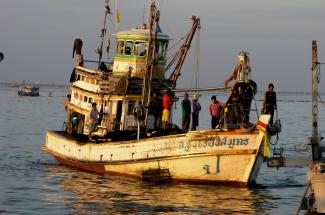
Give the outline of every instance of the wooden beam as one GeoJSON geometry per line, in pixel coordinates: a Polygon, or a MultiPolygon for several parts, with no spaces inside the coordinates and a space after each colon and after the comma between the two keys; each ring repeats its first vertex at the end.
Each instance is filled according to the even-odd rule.
{"type": "Polygon", "coordinates": [[[171,91],[175,92],[191,92],[212,91],[223,90],[230,89],[230,87],[208,87],[204,88],[190,88],[174,89],[171,91]]]}

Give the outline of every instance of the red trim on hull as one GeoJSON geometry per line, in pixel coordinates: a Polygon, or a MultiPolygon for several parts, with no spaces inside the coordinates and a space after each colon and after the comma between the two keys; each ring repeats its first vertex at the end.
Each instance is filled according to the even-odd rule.
{"type": "Polygon", "coordinates": [[[257,125],[261,126],[262,128],[266,129],[268,125],[258,120],[257,125]]]}
{"type": "MultiPolygon", "coordinates": [[[[140,176],[124,173],[117,172],[113,171],[109,171],[105,170],[105,164],[92,163],[80,162],[53,155],[60,164],[79,169],[85,171],[100,174],[106,174],[118,176],[132,177],[135,178],[141,178],[140,176]]],[[[172,182],[178,183],[199,184],[220,185],[236,186],[241,187],[246,187],[247,183],[239,181],[215,181],[211,180],[195,179],[188,179],[172,178],[172,182]]]]}

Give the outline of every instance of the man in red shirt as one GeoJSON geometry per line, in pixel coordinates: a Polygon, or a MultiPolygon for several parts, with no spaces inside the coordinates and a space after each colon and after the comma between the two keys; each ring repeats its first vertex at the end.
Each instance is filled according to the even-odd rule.
{"type": "Polygon", "coordinates": [[[220,120],[220,116],[222,108],[225,104],[221,102],[219,102],[216,98],[216,96],[212,96],[211,98],[211,102],[212,102],[210,106],[209,105],[209,110],[211,117],[211,128],[214,129],[215,129],[218,124],[220,120]]]}
{"type": "Polygon", "coordinates": [[[166,130],[167,128],[170,117],[170,111],[172,107],[173,102],[172,99],[172,94],[170,89],[169,88],[165,94],[164,93],[163,102],[163,109],[164,107],[162,118],[163,129],[166,130]]]}

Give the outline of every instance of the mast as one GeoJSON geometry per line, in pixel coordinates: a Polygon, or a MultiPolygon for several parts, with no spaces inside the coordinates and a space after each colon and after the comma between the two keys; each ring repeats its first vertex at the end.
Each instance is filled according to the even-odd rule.
{"type": "Polygon", "coordinates": [[[99,49],[98,47],[97,52],[99,56],[98,63],[98,68],[100,65],[101,61],[103,52],[102,49],[103,51],[104,38],[107,32],[106,26],[107,16],[107,15],[112,13],[111,12],[109,5],[109,0],[105,0],[105,11],[103,27],[101,30],[101,36],[100,34],[101,39],[101,43],[99,49]]]}
{"type": "Polygon", "coordinates": [[[318,81],[319,83],[318,70],[319,66],[318,63],[317,42],[318,41],[314,40],[312,42],[312,135],[311,139],[312,157],[313,161],[316,161],[320,160],[321,156],[321,152],[319,146],[318,122],[318,81]]]}
{"type": "MultiPolygon", "coordinates": [[[[148,45],[146,62],[146,66],[144,74],[143,82],[143,86],[142,93],[143,99],[142,103],[146,108],[149,104],[150,97],[151,91],[151,82],[154,68],[156,64],[155,57],[156,59],[156,46],[158,30],[158,24],[160,16],[160,12],[156,9],[155,0],[152,0],[148,16],[149,34],[148,41],[148,45]]],[[[146,109],[145,114],[145,128],[147,125],[148,109],[146,109]]]]}
{"type": "MultiPolygon", "coordinates": [[[[179,59],[175,68],[173,72],[171,73],[170,78],[172,81],[172,89],[175,89],[178,78],[181,74],[181,70],[185,60],[187,54],[191,46],[192,41],[194,36],[197,29],[200,29],[200,18],[199,18],[195,16],[191,16],[190,19],[194,20],[193,21],[192,27],[185,40],[180,49],[180,52],[179,59]]],[[[174,60],[174,59],[170,61],[173,62],[174,60]]]]}

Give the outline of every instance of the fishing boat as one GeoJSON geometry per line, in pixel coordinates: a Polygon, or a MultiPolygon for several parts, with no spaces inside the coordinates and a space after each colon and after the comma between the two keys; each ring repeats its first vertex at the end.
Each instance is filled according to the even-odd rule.
{"type": "Polygon", "coordinates": [[[20,89],[18,91],[18,95],[21,96],[39,96],[39,87],[35,86],[27,85],[28,86],[20,87],[20,89]]]}
{"type": "MultiPolygon", "coordinates": [[[[175,92],[180,92],[176,87],[187,52],[191,46],[191,42],[196,32],[200,27],[200,19],[192,15],[192,26],[177,54],[170,62],[176,64],[170,76],[167,76],[171,63],[167,63],[167,54],[169,47],[170,37],[161,31],[159,25],[159,11],[154,4],[152,0],[148,15],[148,23],[142,28],[120,31],[115,34],[115,51],[113,62],[108,64],[102,60],[104,39],[108,31],[106,27],[106,18],[111,12],[106,2],[105,20],[101,36],[102,40],[98,52],[99,56],[97,68],[90,68],[83,65],[88,61],[83,59],[81,48],[83,43],[81,39],[76,39],[74,43],[74,50],[77,54],[76,65],[71,76],[71,98],[67,103],[67,117],[62,131],[47,131],[45,144],[42,149],[54,156],[60,164],[86,171],[102,174],[108,174],[141,178],[145,180],[181,182],[207,184],[248,185],[255,182],[259,170],[264,159],[269,156],[269,136],[267,128],[270,119],[270,115],[260,115],[257,123],[232,123],[227,120],[227,115],[231,106],[224,108],[224,118],[217,127],[212,129],[183,132],[175,125],[171,125],[165,130],[155,128],[153,118],[147,108],[153,96],[153,92],[164,92],[168,89],[175,92]],[[95,101],[99,115],[96,132],[91,132],[91,126],[89,122],[90,112],[95,101]]],[[[239,81],[235,82],[242,90],[244,85],[251,86],[252,80],[239,81]]]]}

